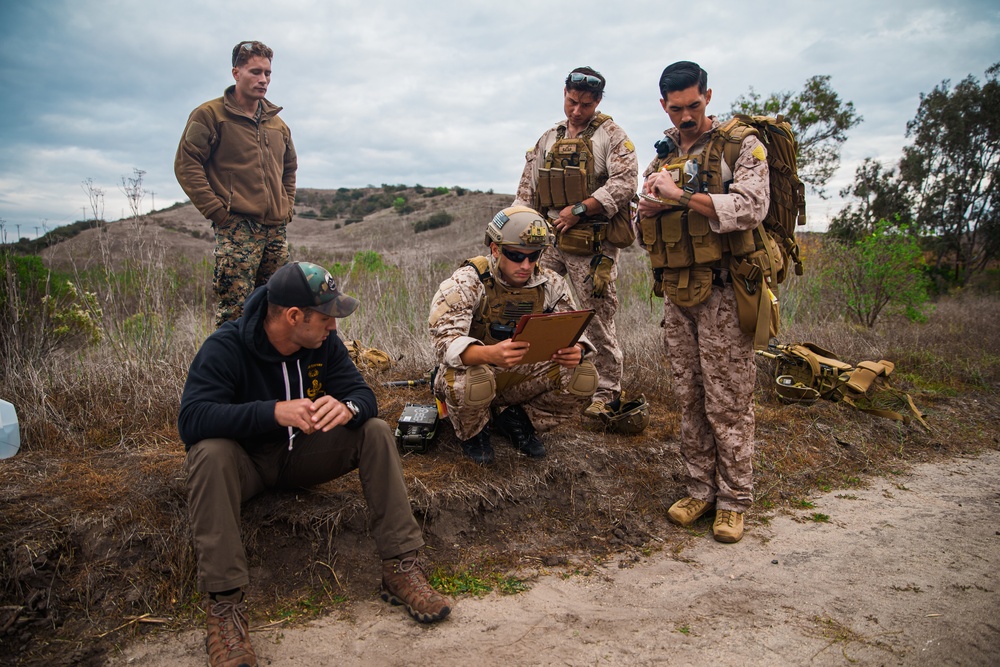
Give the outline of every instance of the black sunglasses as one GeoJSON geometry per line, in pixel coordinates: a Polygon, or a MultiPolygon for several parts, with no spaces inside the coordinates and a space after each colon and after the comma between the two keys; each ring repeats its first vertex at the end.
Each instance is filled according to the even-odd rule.
{"type": "Polygon", "coordinates": [[[597,90],[603,87],[603,81],[598,77],[578,72],[574,72],[569,75],[570,82],[579,84],[581,83],[587,87],[597,90]]]}
{"type": "Polygon", "coordinates": [[[501,251],[506,258],[515,263],[520,264],[526,259],[531,263],[535,263],[538,261],[542,251],[541,249],[531,253],[525,253],[501,247],[501,251]]]}

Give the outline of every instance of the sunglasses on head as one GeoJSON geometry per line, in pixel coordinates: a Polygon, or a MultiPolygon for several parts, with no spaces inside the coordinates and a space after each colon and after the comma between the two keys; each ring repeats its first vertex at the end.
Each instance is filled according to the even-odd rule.
{"type": "Polygon", "coordinates": [[[501,251],[504,256],[511,261],[518,264],[522,263],[526,259],[532,263],[536,263],[541,255],[542,251],[541,249],[530,253],[525,253],[501,247],[501,251]]]}
{"type": "Polygon", "coordinates": [[[233,67],[236,67],[240,56],[240,51],[243,50],[251,52],[253,47],[254,41],[246,41],[242,42],[235,47],[233,51],[232,60],[233,67]]]}
{"type": "Polygon", "coordinates": [[[600,89],[603,85],[602,80],[598,77],[578,72],[574,72],[570,74],[570,83],[581,84],[587,87],[594,89],[600,89]]]}

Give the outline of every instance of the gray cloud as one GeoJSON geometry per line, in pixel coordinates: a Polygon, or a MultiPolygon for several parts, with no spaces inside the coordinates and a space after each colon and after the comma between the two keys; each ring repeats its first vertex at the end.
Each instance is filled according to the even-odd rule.
{"type": "MultiPolygon", "coordinates": [[[[230,82],[228,60],[232,45],[242,39],[259,38],[275,50],[274,75],[268,98],[283,107],[300,155],[299,183],[303,187],[350,187],[384,182],[514,190],[526,150],[561,113],[561,80],[572,67],[590,63],[609,78],[603,109],[625,126],[645,164],[667,120],[657,104],[656,80],[663,66],[680,57],[699,61],[710,73],[714,112],[725,113],[732,99],[752,85],[757,91],[798,90],[812,74],[831,74],[834,88],[866,117],[845,145],[843,165],[831,185],[832,193],[852,180],[854,168],[865,156],[894,162],[904,142],[905,124],[915,113],[920,96],[945,79],[979,78],[1000,52],[1000,12],[987,2],[868,2],[850,0],[835,4],[771,2],[765,24],[741,2],[700,3],[684,9],[646,0],[617,5],[593,2],[440,2],[421,6],[399,0],[365,3],[298,0],[277,5],[264,1],[144,3],[57,0],[37,3],[7,3],[0,11],[0,79],[8,104],[0,135],[0,218],[30,231],[44,219],[51,226],[76,220],[87,201],[79,183],[88,177],[106,190],[106,216],[115,218],[125,206],[116,186],[135,167],[143,169],[157,207],[185,198],[171,172],[173,155],[187,115],[197,104],[219,95],[230,82]]],[[[819,222],[842,204],[811,200],[811,219],[819,222]]]]}

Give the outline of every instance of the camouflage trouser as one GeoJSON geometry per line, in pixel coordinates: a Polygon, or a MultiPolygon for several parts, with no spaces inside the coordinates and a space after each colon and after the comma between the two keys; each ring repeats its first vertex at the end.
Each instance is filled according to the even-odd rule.
{"type": "Polygon", "coordinates": [[[214,287],[219,301],[216,313],[216,327],[241,315],[244,300],[257,287],[264,284],[277,269],[288,262],[289,257],[285,224],[271,226],[263,225],[241,215],[233,214],[223,226],[214,225],[216,237],[214,287]]]}
{"type": "Polygon", "coordinates": [[[619,305],[616,287],[620,250],[605,241],[603,253],[614,261],[611,273],[611,281],[603,298],[592,297],[592,282],[586,279],[590,271],[591,256],[583,256],[566,253],[554,247],[544,253],[539,263],[544,267],[566,277],[572,286],[577,306],[582,309],[595,309],[595,315],[584,333],[596,349],[591,359],[601,377],[594,399],[609,403],[620,393],[623,362],[623,355],[618,341],[614,317],[619,305]]]}
{"type": "Polygon", "coordinates": [[[674,386],[681,410],[681,451],[688,473],[688,496],[716,503],[717,508],[745,512],[752,503],[752,459],[754,447],[754,427],[753,392],[755,380],[755,367],[752,336],[740,331],[734,289],[728,285],[724,287],[713,286],[709,299],[696,306],[682,308],[665,299],[664,338],[671,367],[674,386]]]}
{"type": "Polygon", "coordinates": [[[459,439],[466,440],[480,432],[490,420],[492,407],[499,412],[503,407],[521,404],[537,432],[549,431],[574,415],[579,415],[589,403],[596,387],[596,372],[593,365],[585,359],[576,369],[570,369],[548,361],[503,370],[484,365],[459,368],[440,366],[436,374],[433,390],[436,397],[446,404],[449,418],[459,439]]]}

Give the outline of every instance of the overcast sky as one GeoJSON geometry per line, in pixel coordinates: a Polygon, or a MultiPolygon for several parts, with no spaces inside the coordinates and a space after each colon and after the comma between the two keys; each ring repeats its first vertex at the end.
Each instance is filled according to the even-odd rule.
{"type": "MultiPolygon", "coordinates": [[[[652,145],[669,122],[658,105],[657,79],[664,65],[683,59],[698,61],[708,72],[714,113],[726,114],[732,100],[752,86],[761,93],[800,89],[811,75],[828,74],[842,99],[853,101],[864,120],[844,145],[843,165],[828,189],[833,195],[853,178],[855,166],[866,156],[895,162],[905,142],[905,123],[915,115],[920,95],[947,79],[956,82],[971,74],[982,80],[987,66],[1000,59],[1000,6],[995,1],[843,0],[837,3],[768,1],[750,12],[751,2],[527,1],[346,2],[339,0],[142,1],[36,0],[4,2],[0,8],[0,76],[6,112],[0,127],[0,216],[12,241],[18,224],[22,236],[80,219],[88,199],[81,184],[86,178],[105,191],[106,219],[118,219],[127,208],[118,185],[137,168],[145,171],[146,209],[186,199],[173,174],[173,155],[190,110],[231,85],[230,54],[238,40],[259,39],[275,50],[269,100],[282,106],[299,154],[299,187],[330,188],[398,183],[465,187],[514,193],[526,150],[562,113],[562,81],[572,67],[591,64],[609,79],[601,110],[612,115],[635,142],[641,167],[653,157],[652,145]]],[[[808,209],[815,229],[843,204],[811,196],[808,209]]]]}

